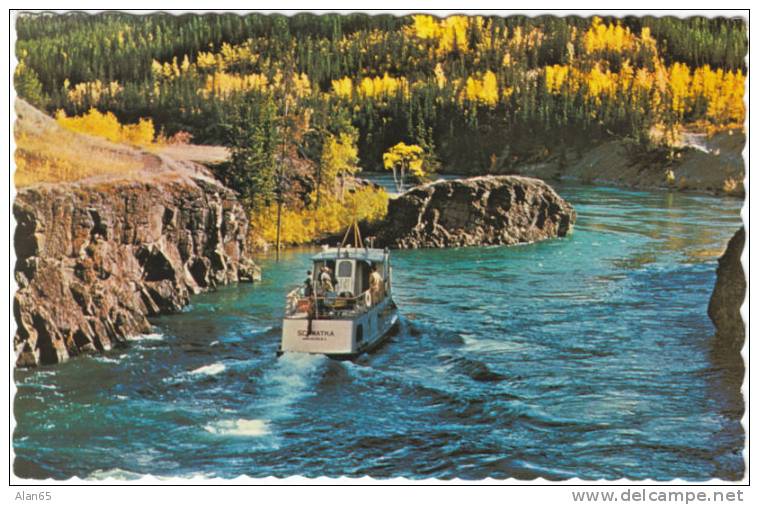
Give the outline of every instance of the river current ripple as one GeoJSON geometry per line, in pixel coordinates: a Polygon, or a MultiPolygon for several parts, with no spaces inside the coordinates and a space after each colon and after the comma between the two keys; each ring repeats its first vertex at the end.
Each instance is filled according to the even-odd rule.
{"type": "Polygon", "coordinates": [[[303,279],[311,251],[290,251],[280,263],[262,257],[264,280],[259,284],[233,286],[195,297],[184,313],[155,319],[154,333],[136,338],[129,348],[32,371],[16,371],[14,472],[26,478],[136,478],[147,474],[173,477],[355,476],[424,478],[671,479],[740,479],[744,475],[741,370],[716,350],[706,309],[715,278],[716,257],[740,224],[740,201],[681,193],[641,192],[598,187],[558,186],[558,191],[578,209],[578,219],[573,236],[525,246],[394,252],[395,296],[402,314],[401,331],[380,351],[350,363],[309,356],[276,357],[285,288],[303,279]]]}

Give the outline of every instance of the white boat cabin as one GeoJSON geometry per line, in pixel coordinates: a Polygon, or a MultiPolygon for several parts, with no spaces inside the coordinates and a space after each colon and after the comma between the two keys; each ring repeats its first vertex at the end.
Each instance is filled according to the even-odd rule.
{"type": "Polygon", "coordinates": [[[383,280],[388,278],[389,261],[385,251],[377,249],[356,249],[355,248],[328,249],[313,257],[313,283],[317,290],[324,289],[320,280],[322,269],[325,265],[332,275],[334,284],[333,290],[340,297],[354,297],[369,290],[369,278],[372,271],[372,266],[376,267],[383,280]]]}

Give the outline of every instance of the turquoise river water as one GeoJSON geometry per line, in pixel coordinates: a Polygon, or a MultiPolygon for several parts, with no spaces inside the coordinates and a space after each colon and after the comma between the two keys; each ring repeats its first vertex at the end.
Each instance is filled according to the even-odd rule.
{"type": "Polygon", "coordinates": [[[262,257],[263,279],[259,284],[232,286],[195,297],[183,313],[154,319],[154,333],[135,338],[129,348],[29,371],[15,370],[14,472],[26,478],[135,478],[148,474],[172,477],[356,476],[424,478],[671,479],[741,479],[744,473],[741,373],[716,350],[706,309],[715,278],[716,259],[740,223],[740,201],[693,194],[651,192],[569,185],[557,189],[579,212],[572,236],[525,246],[393,252],[395,297],[402,314],[401,330],[383,348],[354,362],[340,362],[317,356],[276,356],[286,290],[303,279],[312,250],[288,251],[280,262],[262,257]]]}

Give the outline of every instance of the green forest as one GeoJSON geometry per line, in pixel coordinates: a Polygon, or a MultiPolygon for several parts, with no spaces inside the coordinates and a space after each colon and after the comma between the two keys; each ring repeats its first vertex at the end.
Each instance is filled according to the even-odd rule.
{"type": "Polygon", "coordinates": [[[652,17],[604,18],[596,17],[454,16],[450,17],[371,15],[156,14],[141,16],[111,12],[103,14],[22,14],[17,20],[15,87],[19,95],[51,115],[67,120],[95,112],[110,114],[123,125],[143,125],[141,132],[156,141],[179,140],[230,146],[234,155],[223,173],[252,206],[269,205],[277,197],[277,161],[288,157],[296,173],[288,183],[319,202],[321,183],[359,170],[381,170],[393,146],[418,146],[420,155],[408,167],[419,174],[435,169],[470,173],[501,172],[515,165],[558,156],[606,138],[626,138],[645,151],[661,147],[686,124],[713,130],[743,123],[748,28],[742,19],[652,17]]]}

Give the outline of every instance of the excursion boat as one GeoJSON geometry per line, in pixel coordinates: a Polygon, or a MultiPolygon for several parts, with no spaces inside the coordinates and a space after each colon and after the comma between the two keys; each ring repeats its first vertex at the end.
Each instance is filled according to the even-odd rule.
{"type": "Polygon", "coordinates": [[[294,289],[287,294],[281,341],[278,356],[287,353],[299,353],[322,354],[339,359],[352,359],[381,345],[397,326],[399,319],[397,307],[392,298],[392,272],[389,250],[364,247],[356,222],[348,229],[340,247],[324,247],[322,251],[312,257],[311,275],[302,286],[294,289]],[[354,246],[345,245],[351,228],[354,233],[354,246]]]}

